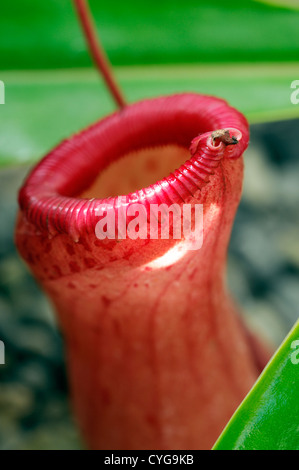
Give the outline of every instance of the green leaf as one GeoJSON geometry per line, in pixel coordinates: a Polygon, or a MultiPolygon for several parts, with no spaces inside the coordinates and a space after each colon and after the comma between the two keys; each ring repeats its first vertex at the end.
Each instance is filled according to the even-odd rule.
{"type": "Polygon", "coordinates": [[[220,436],[213,448],[215,450],[299,450],[299,320],[295,325],[267,366],[252,389],[237,410],[220,436]]]}
{"type": "Polygon", "coordinates": [[[255,0],[265,4],[281,8],[288,8],[292,9],[299,10],[299,4],[298,0],[255,0]]]}
{"type": "MultiPolygon", "coordinates": [[[[165,0],[156,2],[133,0],[115,0],[108,2],[90,0],[90,5],[104,46],[113,64],[120,65],[141,64],[242,62],[298,60],[299,40],[298,30],[299,12],[285,9],[280,9],[250,0],[211,0],[207,1],[189,0],[165,0]]],[[[91,63],[71,0],[14,0],[2,2],[0,19],[1,69],[48,69],[89,66],[91,63]]]]}
{"type": "MultiPolygon", "coordinates": [[[[299,11],[285,11],[248,0],[236,0],[200,2],[193,0],[165,0],[154,4],[136,0],[105,2],[89,1],[104,46],[114,64],[179,64],[163,66],[141,66],[120,67],[115,69],[129,102],[157,95],[188,91],[206,93],[225,98],[234,106],[243,111],[251,122],[299,117],[299,106],[290,103],[290,83],[299,77],[299,65],[294,61],[298,59],[299,41],[298,29],[299,11]]],[[[5,84],[5,105],[0,105],[0,166],[35,162],[64,138],[113,111],[114,106],[103,83],[98,78],[96,72],[87,67],[92,65],[71,0],[49,0],[45,3],[38,0],[15,0],[1,5],[0,26],[0,70],[0,78],[5,84]]]]}
{"type": "MultiPolygon", "coordinates": [[[[114,105],[103,83],[93,69],[75,69],[71,70],[2,72],[0,78],[5,82],[5,105],[0,105],[0,166],[33,162],[38,160],[60,141],[114,110],[114,105]]],[[[251,122],[284,118],[299,117],[299,105],[292,105],[290,99],[291,91],[290,84],[299,73],[299,65],[277,64],[259,65],[248,64],[244,65],[170,66],[117,68],[116,73],[127,97],[130,102],[148,97],[187,91],[210,94],[227,99],[231,104],[244,112],[251,122]]]]}

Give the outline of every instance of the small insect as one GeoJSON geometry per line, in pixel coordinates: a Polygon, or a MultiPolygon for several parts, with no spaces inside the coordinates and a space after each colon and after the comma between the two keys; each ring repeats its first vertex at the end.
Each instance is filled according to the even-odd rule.
{"type": "Polygon", "coordinates": [[[219,129],[221,130],[217,130],[212,133],[211,136],[213,140],[213,144],[215,145],[215,141],[217,140],[222,142],[227,145],[236,144],[239,142],[237,138],[234,136],[230,136],[230,133],[228,129],[219,129]]]}

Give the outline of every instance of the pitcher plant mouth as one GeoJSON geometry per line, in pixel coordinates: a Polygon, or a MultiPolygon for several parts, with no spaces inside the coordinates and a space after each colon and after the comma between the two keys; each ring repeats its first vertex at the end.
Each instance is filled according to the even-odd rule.
{"type": "Polygon", "coordinates": [[[31,173],[19,193],[19,204],[27,220],[39,230],[52,236],[59,233],[70,235],[76,242],[82,234],[94,232],[97,221],[97,207],[107,203],[117,209],[120,199],[116,197],[96,198],[77,197],[92,184],[98,174],[127,153],[141,149],[175,144],[186,149],[190,148],[191,157],[177,169],[157,182],[122,197],[120,202],[126,206],[137,202],[146,206],[152,203],[180,204],[186,201],[209,182],[210,177],[224,158],[237,158],[242,155],[248,144],[248,125],[244,116],[227,104],[224,100],[208,96],[190,93],[145,100],[135,103],[97,122],[83,131],[64,141],[48,154],[31,173]]]}

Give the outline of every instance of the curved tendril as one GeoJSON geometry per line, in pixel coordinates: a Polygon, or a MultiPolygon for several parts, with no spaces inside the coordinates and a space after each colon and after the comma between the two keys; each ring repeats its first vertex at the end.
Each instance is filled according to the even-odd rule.
{"type": "Polygon", "coordinates": [[[92,17],[90,9],[86,0],[74,0],[74,2],[87,44],[96,66],[100,73],[103,77],[117,105],[121,108],[125,107],[127,103],[117,83],[113,74],[111,65],[103,49],[97,36],[95,26],[92,17]]]}

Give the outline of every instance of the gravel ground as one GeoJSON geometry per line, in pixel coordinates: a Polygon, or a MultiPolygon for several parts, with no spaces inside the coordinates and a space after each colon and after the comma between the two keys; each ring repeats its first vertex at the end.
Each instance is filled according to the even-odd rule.
{"type": "MultiPolygon", "coordinates": [[[[6,364],[0,366],[0,449],[78,449],[84,448],[70,412],[62,339],[57,329],[51,307],[17,255],[12,236],[17,208],[16,192],[29,168],[0,171],[0,338],[6,345],[6,364]]],[[[242,315],[250,327],[276,346],[281,342],[298,317],[299,305],[299,233],[299,173],[298,138],[299,120],[251,126],[251,147],[246,153],[245,179],[243,196],[235,222],[229,252],[228,279],[231,290],[242,307],[242,315]]]]}

